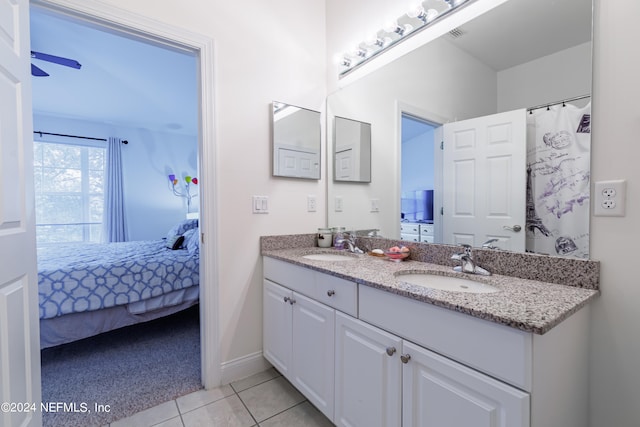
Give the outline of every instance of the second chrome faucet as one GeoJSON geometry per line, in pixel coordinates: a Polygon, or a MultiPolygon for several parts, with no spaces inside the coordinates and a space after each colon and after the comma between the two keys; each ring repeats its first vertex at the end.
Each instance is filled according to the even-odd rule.
{"type": "Polygon", "coordinates": [[[478,265],[472,256],[472,247],[467,244],[460,245],[464,248],[464,252],[453,254],[450,258],[454,260],[460,261],[460,265],[454,267],[454,271],[471,274],[488,275],[492,275],[489,271],[478,265]]]}

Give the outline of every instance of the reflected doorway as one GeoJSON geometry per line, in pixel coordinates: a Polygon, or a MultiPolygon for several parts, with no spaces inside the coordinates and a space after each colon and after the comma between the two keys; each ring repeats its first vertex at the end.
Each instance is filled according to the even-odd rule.
{"type": "Polygon", "coordinates": [[[400,218],[401,240],[433,243],[436,239],[439,228],[437,201],[441,196],[438,190],[440,181],[439,165],[441,156],[439,152],[442,133],[442,125],[403,111],[401,118],[401,206],[400,218]]]}

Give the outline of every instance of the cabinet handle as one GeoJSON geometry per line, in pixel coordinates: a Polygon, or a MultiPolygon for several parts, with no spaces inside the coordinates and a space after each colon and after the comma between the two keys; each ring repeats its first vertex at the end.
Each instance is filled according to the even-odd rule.
{"type": "Polygon", "coordinates": [[[284,301],[285,303],[290,302],[290,297],[284,297],[284,301]]]}
{"type": "Polygon", "coordinates": [[[402,363],[407,364],[411,358],[410,354],[404,354],[406,355],[401,355],[400,358],[402,362],[402,363]]]}
{"type": "Polygon", "coordinates": [[[329,290],[328,292],[327,290],[327,295],[330,297],[334,295],[335,295],[335,291],[333,290],[329,290]]]}
{"type": "Polygon", "coordinates": [[[292,305],[296,303],[296,300],[292,298],[290,298],[289,301],[290,304],[292,305]]]}
{"type": "Polygon", "coordinates": [[[386,350],[386,354],[387,352],[388,356],[392,356],[396,351],[396,348],[394,347],[387,347],[386,350]]]}

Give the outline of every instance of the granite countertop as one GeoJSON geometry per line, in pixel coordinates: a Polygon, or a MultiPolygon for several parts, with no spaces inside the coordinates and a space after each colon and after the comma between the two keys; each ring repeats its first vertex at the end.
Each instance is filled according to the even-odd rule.
{"type": "Polygon", "coordinates": [[[594,299],[600,292],[596,289],[589,289],[495,274],[490,276],[475,276],[455,272],[448,266],[410,260],[395,262],[382,258],[364,254],[358,255],[343,251],[338,251],[354,259],[347,261],[317,261],[303,258],[304,255],[319,253],[336,253],[336,249],[323,249],[315,247],[300,247],[291,249],[263,250],[262,255],[288,262],[389,292],[529,332],[544,334],[594,299]],[[499,288],[498,292],[477,294],[430,289],[404,282],[393,274],[401,271],[426,272],[434,274],[463,277],[486,283],[499,288]]]}

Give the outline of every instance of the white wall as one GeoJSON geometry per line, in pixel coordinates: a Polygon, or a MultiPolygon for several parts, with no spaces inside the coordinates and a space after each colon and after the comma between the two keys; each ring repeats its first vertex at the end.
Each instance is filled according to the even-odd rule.
{"type": "Polygon", "coordinates": [[[194,0],[179,5],[173,0],[104,0],[109,4],[178,27],[208,36],[214,40],[215,84],[215,129],[217,164],[203,166],[214,170],[217,183],[208,183],[204,197],[218,196],[217,224],[219,236],[204,236],[209,241],[219,241],[217,278],[220,288],[220,311],[221,361],[227,362],[262,351],[262,272],[258,236],[293,233],[312,233],[326,224],[324,199],[325,173],[319,181],[271,177],[270,104],[275,100],[323,112],[326,93],[325,74],[325,2],[321,0],[276,0],[272,1],[248,0],[243,2],[194,0]],[[251,211],[251,195],[269,196],[269,215],[254,215],[251,211]],[[306,210],[307,195],[317,194],[318,212],[310,213],[306,210]]]}
{"type": "Polygon", "coordinates": [[[638,142],[638,130],[640,126],[640,110],[636,101],[640,98],[640,57],[637,52],[640,41],[640,27],[636,19],[640,16],[640,3],[636,0],[622,0],[616,1],[596,0],[594,25],[594,80],[592,106],[592,181],[623,178],[628,180],[626,216],[622,218],[592,217],[590,234],[592,258],[601,261],[601,296],[593,305],[591,324],[591,427],[637,427],[640,423],[640,311],[637,306],[640,301],[640,281],[635,267],[640,230],[637,223],[640,216],[640,146],[638,142]]]}
{"type": "MultiPolygon", "coordinates": [[[[46,132],[103,138],[118,137],[130,143],[122,146],[123,171],[126,217],[129,240],[150,240],[159,239],[166,236],[166,232],[176,223],[185,218],[186,206],[183,199],[173,195],[169,188],[167,175],[172,172],[181,177],[184,171],[193,176],[197,174],[197,138],[193,136],[131,128],[54,116],[46,114],[34,114],[34,130],[46,132]]],[[[51,141],[69,141],[69,138],[49,137],[51,141]]],[[[198,211],[197,199],[192,210],[198,211]]]]}
{"type": "Polygon", "coordinates": [[[589,42],[563,50],[511,68],[498,72],[498,113],[525,107],[531,107],[568,98],[590,94],[592,77],[591,73],[592,43],[589,42]]]}
{"type": "Polygon", "coordinates": [[[419,190],[434,189],[434,128],[428,126],[426,132],[406,141],[402,141],[402,151],[401,174],[402,192],[419,190]]]}

